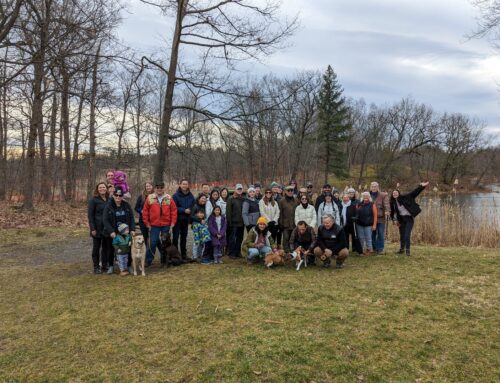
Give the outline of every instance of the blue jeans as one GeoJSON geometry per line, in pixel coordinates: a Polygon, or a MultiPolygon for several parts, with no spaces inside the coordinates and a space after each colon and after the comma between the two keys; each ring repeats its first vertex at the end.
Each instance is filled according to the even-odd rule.
{"type": "Polygon", "coordinates": [[[362,226],[358,224],[357,224],[356,228],[359,240],[363,249],[363,250],[367,250],[371,251],[372,249],[372,226],[362,226]]]}
{"type": "Polygon", "coordinates": [[[146,257],[145,262],[146,260],[146,264],[150,264],[153,262],[154,256],[155,253],[160,241],[160,234],[163,233],[167,233],[171,230],[169,226],[159,227],[152,226],[150,230],[150,243],[148,247],[147,248],[146,257]]]}
{"type": "Polygon", "coordinates": [[[381,223],[377,223],[375,231],[372,231],[372,244],[375,251],[383,251],[384,249],[385,224],[385,222],[381,223]]]}
{"type": "Polygon", "coordinates": [[[402,250],[406,249],[408,252],[410,249],[410,244],[411,234],[414,223],[414,218],[411,216],[402,216],[400,222],[399,230],[400,234],[400,249],[402,250]]]}
{"type": "Polygon", "coordinates": [[[251,260],[258,257],[263,256],[268,253],[272,252],[272,250],[270,247],[266,246],[263,247],[259,249],[255,248],[249,248],[248,251],[248,259],[251,260]]]}

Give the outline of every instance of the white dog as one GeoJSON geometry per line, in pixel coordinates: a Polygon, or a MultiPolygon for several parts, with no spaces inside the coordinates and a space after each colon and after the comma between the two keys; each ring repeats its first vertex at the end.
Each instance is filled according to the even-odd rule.
{"type": "Polygon", "coordinates": [[[132,239],[131,254],[133,265],[134,276],[137,276],[137,261],[140,260],[141,264],[140,268],[142,272],[142,276],[146,276],[145,271],[145,260],[146,250],[145,243],[143,235],[136,234],[132,239]]]}

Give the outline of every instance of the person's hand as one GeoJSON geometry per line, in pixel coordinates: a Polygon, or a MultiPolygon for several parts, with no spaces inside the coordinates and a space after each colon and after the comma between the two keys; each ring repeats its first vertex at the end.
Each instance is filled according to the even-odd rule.
{"type": "Polygon", "coordinates": [[[110,236],[111,236],[112,240],[113,239],[116,237],[116,233],[114,232],[112,232],[110,236]]]}
{"type": "Polygon", "coordinates": [[[265,244],[260,243],[255,246],[259,249],[260,249],[265,246],[263,245],[265,244]]]}
{"type": "Polygon", "coordinates": [[[172,198],[170,194],[166,193],[165,196],[167,199],[171,199],[172,198]]]}
{"type": "Polygon", "coordinates": [[[133,238],[136,234],[136,232],[134,231],[133,232],[132,230],[131,235],[133,238]]]}
{"type": "Polygon", "coordinates": [[[217,238],[219,239],[223,237],[219,234],[217,234],[217,238]]]}
{"type": "Polygon", "coordinates": [[[427,187],[429,185],[429,181],[424,182],[420,183],[421,186],[423,187],[427,187]]]}
{"type": "Polygon", "coordinates": [[[147,229],[150,230],[151,230],[151,225],[146,225],[147,229]]]}
{"type": "Polygon", "coordinates": [[[185,214],[190,214],[191,213],[191,209],[187,208],[189,209],[185,209],[185,214]]]}
{"type": "Polygon", "coordinates": [[[376,226],[373,226],[372,229],[372,231],[376,231],[376,226]]]}
{"type": "Polygon", "coordinates": [[[97,231],[96,230],[92,230],[91,233],[92,236],[95,237],[97,233],[97,231]]]}

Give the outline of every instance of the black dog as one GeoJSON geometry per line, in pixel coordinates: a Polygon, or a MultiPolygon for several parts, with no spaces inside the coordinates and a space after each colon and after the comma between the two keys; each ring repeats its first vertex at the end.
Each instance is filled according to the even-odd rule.
{"type": "Polygon", "coordinates": [[[181,255],[177,248],[172,244],[170,233],[160,233],[160,244],[161,262],[162,266],[178,266],[184,263],[181,255]]]}

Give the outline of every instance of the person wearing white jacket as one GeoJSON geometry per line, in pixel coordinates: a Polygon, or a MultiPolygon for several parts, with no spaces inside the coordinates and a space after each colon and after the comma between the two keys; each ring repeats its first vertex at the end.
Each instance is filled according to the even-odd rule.
{"type": "Polygon", "coordinates": [[[276,241],[279,229],[278,222],[280,215],[279,203],[275,201],[271,189],[266,189],[263,198],[259,202],[260,215],[266,218],[268,222],[268,227],[274,241],[276,241]]]}
{"type": "Polygon", "coordinates": [[[299,221],[304,221],[310,226],[314,228],[316,225],[317,220],[316,219],[316,211],[313,205],[310,205],[307,195],[300,196],[300,204],[296,207],[295,212],[295,219],[294,219],[296,226],[299,221]]]}
{"type": "Polygon", "coordinates": [[[317,221],[321,226],[322,222],[322,217],[329,214],[335,219],[335,222],[340,222],[340,213],[337,204],[333,201],[333,197],[332,193],[328,192],[324,196],[325,201],[321,203],[318,208],[317,221]]]}

